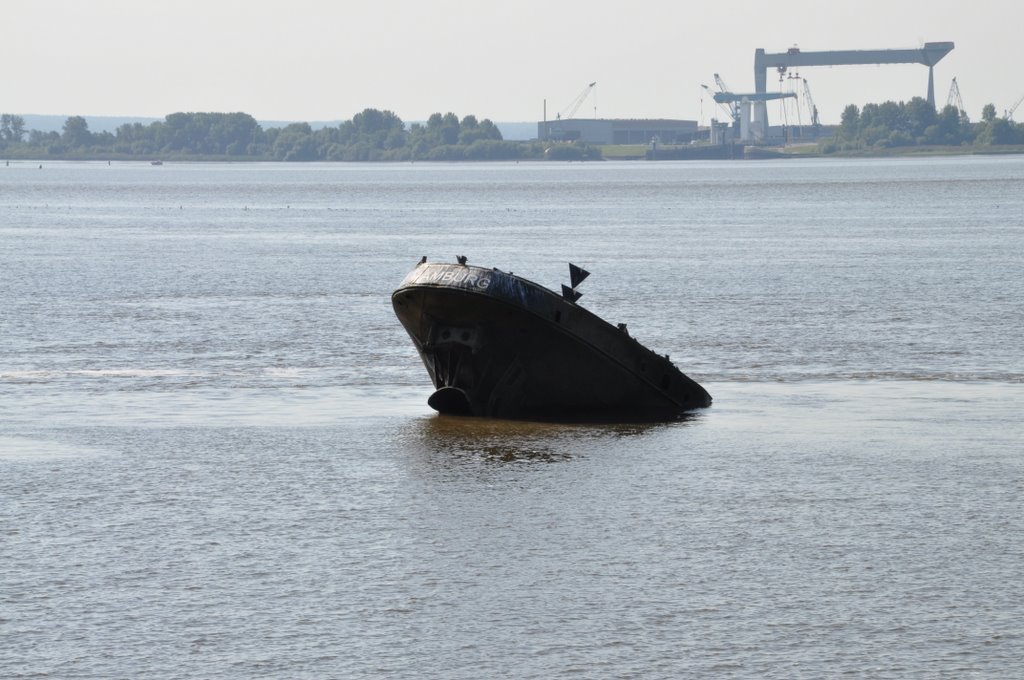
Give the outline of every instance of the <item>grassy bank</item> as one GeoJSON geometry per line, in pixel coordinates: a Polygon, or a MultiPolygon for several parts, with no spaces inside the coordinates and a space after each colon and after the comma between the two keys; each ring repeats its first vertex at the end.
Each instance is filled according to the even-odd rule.
{"type": "Polygon", "coordinates": [[[35,162],[56,161],[104,161],[137,162],[168,161],[189,162],[193,161],[216,162],[261,162],[277,160],[271,157],[226,155],[211,154],[207,155],[199,154],[148,154],[144,155],[113,153],[99,153],[75,152],[54,154],[21,149],[17,151],[0,152],[0,159],[12,161],[31,161],[35,162]]]}
{"type": "Polygon", "coordinates": [[[963,145],[955,146],[931,145],[922,146],[889,147],[879,148],[875,147],[862,149],[838,151],[821,155],[829,157],[873,158],[896,157],[905,157],[909,156],[918,157],[941,156],[1024,154],[1024,145],[1001,145],[985,146],[963,145]]]}

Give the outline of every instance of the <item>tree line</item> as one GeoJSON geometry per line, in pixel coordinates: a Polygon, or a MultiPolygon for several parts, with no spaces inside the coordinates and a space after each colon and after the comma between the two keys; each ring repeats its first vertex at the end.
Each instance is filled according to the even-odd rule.
{"type": "MultiPolygon", "coordinates": [[[[28,130],[21,116],[0,113],[0,154],[12,158],[212,158],[291,161],[442,161],[546,158],[560,160],[586,160],[602,158],[599,148],[580,143],[556,144],[505,141],[494,122],[468,114],[461,118],[453,113],[433,113],[426,122],[408,125],[391,111],[368,108],[338,125],[315,130],[307,123],[293,123],[280,128],[264,128],[248,113],[172,113],[159,122],[121,124],[114,133],[90,131],[84,116],[67,117],[61,132],[28,130]]],[[[820,147],[824,153],[868,151],[896,147],[929,146],[987,146],[1024,144],[1024,125],[997,115],[993,103],[983,107],[981,122],[972,123],[965,112],[949,104],[939,111],[917,96],[907,102],[869,103],[860,108],[852,104],[845,107],[837,133],[820,147]]]]}
{"type": "Polygon", "coordinates": [[[968,145],[983,146],[1024,144],[1024,125],[1015,123],[1007,117],[998,117],[993,103],[983,107],[981,122],[972,123],[965,112],[952,105],[948,105],[938,111],[923,98],[916,97],[907,102],[868,103],[861,108],[851,104],[844,109],[839,128],[833,138],[822,145],[822,149],[827,153],[913,146],[959,146],[968,145]]]}
{"type": "MultiPolygon", "coordinates": [[[[426,122],[407,125],[391,111],[368,108],[337,126],[313,130],[309,123],[295,123],[279,128],[265,129],[248,113],[172,113],[163,120],[148,124],[136,123],[120,125],[114,133],[90,131],[85,117],[73,116],[66,119],[61,132],[26,130],[24,120],[19,116],[7,114],[0,115],[0,153],[12,157],[108,158],[114,157],[167,158],[221,157],[231,159],[304,161],[494,160],[544,157],[546,149],[542,144],[505,141],[493,121],[468,115],[461,118],[454,113],[433,113],[426,122]]],[[[578,145],[558,153],[561,158],[594,157],[591,149],[578,145]]]]}

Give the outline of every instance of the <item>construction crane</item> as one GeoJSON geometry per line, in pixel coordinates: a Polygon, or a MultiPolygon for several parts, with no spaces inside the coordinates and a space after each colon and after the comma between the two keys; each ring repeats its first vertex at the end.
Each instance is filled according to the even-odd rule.
{"type": "Polygon", "coordinates": [[[812,127],[816,128],[820,127],[818,112],[818,110],[813,100],[809,86],[806,78],[802,78],[803,88],[803,92],[806,104],[811,115],[811,121],[812,127]]]}
{"type": "Polygon", "coordinates": [[[1007,110],[1006,115],[1006,119],[1012,121],[1014,112],[1024,101],[1024,94],[1014,104],[1014,105],[1007,110]]]}
{"type": "MultiPolygon", "coordinates": [[[[729,116],[730,120],[735,120],[735,110],[734,112],[735,105],[731,105],[721,102],[716,102],[720,108],[729,116]]],[[[701,87],[713,98],[716,93],[712,93],[708,85],[702,83],[701,87]]]]}
{"type": "MultiPolygon", "coordinates": [[[[728,102],[731,120],[737,125],[738,125],[740,114],[740,109],[738,101],[731,102],[728,102]]],[[[714,79],[721,94],[727,94],[731,92],[718,73],[714,73],[714,79]]],[[[727,103],[725,102],[720,102],[716,97],[715,101],[718,103],[727,103]]]]}
{"type": "MultiPolygon", "coordinates": [[[[571,119],[582,105],[596,85],[596,81],[588,84],[564,110],[556,115],[556,119],[571,119]]],[[[596,117],[596,105],[595,107],[595,119],[596,117]]]]}
{"type": "Polygon", "coordinates": [[[730,90],[718,73],[714,73],[714,79],[718,87],[721,92],[726,92],[730,91],[730,90]]]}
{"type": "Polygon", "coordinates": [[[956,77],[953,77],[947,99],[947,106],[954,106],[960,116],[965,116],[965,108],[961,96],[956,77]]]}

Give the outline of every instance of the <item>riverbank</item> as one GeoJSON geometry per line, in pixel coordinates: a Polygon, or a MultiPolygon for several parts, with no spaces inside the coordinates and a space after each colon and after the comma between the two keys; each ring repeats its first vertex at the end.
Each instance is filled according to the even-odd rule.
{"type": "Polygon", "coordinates": [[[600,148],[604,160],[725,160],[740,159],[753,160],[799,158],[881,158],[910,156],[914,157],[978,155],[1024,154],[1024,145],[975,146],[953,145],[906,146],[838,151],[826,153],[819,144],[797,144],[785,146],[761,146],[745,145],[714,146],[704,145],[659,145],[655,150],[649,145],[605,145],[600,148]]]}
{"type": "MultiPolygon", "coordinates": [[[[824,152],[819,144],[803,144],[775,147],[764,147],[735,145],[731,147],[705,145],[664,145],[652,150],[649,144],[603,145],[598,147],[604,160],[719,160],[743,159],[752,160],[774,158],[881,158],[911,156],[916,157],[978,155],[1001,155],[1024,154],[1024,145],[961,146],[941,145],[892,147],[824,152]]],[[[47,161],[132,162],[237,162],[246,163],[275,162],[281,160],[268,156],[231,155],[223,154],[155,154],[139,155],[115,153],[87,153],[81,152],[57,154],[35,153],[22,150],[0,156],[7,163],[14,161],[43,162],[47,161]]],[[[502,159],[446,159],[454,162],[477,162],[502,159]]],[[[543,160],[526,157],[517,160],[543,160]]],[[[332,161],[348,163],[365,161],[332,161]]]]}
{"type": "Polygon", "coordinates": [[[1024,145],[1000,145],[982,146],[966,145],[954,146],[931,145],[927,146],[917,146],[874,148],[813,154],[831,157],[840,157],[851,158],[868,157],[873,158],[907,156],[943,156],[1024,154],[1024,145]]]}

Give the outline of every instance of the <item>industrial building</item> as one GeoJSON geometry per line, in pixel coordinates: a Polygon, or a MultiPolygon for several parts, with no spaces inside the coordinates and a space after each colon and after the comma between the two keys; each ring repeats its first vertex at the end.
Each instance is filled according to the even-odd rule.
{"type": "Polygon", "coordinates": [[[596,81],[588,84],[555,120],[547,120],[547,103],[545,99],[545,120],[538,123],[538,139],[554,141],[579,141],[602,145],[654,144],[681,145],[706,140],[717,145],[736,140],[748,144],[786,143],[794,139],[814,139],[821,135],[822,130],[806,79],[800,78],[796,70],[802,67],[873,64],[920,64],[928,67],[927,102],[935,107],[934,66],[954,49],[954,42],[926,42],[920,48],[906,49],[843,50],[808,52],[794,46],[784,52],[769,53],[761,47],[755,50],[754,68],[755,92],[738,93],[728,89],[716,72],[715,79],[719,90],[712,98],[729,112],[729,121],[723,124],[713,119],[710,128],[699,130],[696,121],[669,119],[598,119],[594,105],[594,118],[576,119],[574,115],[595,88],[596,81]],[[779,74],[780,88],[784,79],[802,81],[802,93],[809,112],[809,129],[805,135],[801,125],[769,126],[767,102],[771,100],[798,97],[796,92],[767,92],[767,73],[773,67],[779,74]]]}
{"type": "Polygon", "coordinates": [[[686,144],[694,140],[698,133],[698,121],[667,119],[580,119],[570,118],[538,122],[538,138],[542,140],[561,141],[580,141],[593,144],[648,144],[655,141],[665,144],[686,144]]]}
{"type": "Polygon", "coordinates": [[[768,131],[767,106],[767,74],[769,68],[775,68],[782,78],[789,70],[801,67],[878,64],[920,64],[928,67],[927,102],[935,108],[934,81],[934,66],[954,48],[954,42],[926,42],[922,47],[913,49],[848,50],[809,52],[793,47],[782,53],[768,53],[762,48],[756,49],[754,63],[755,94],[748,97],[743,105],[749,107],[742,115],[749,125],[740,136],[743,141],[764,142],[768,131]]]}

